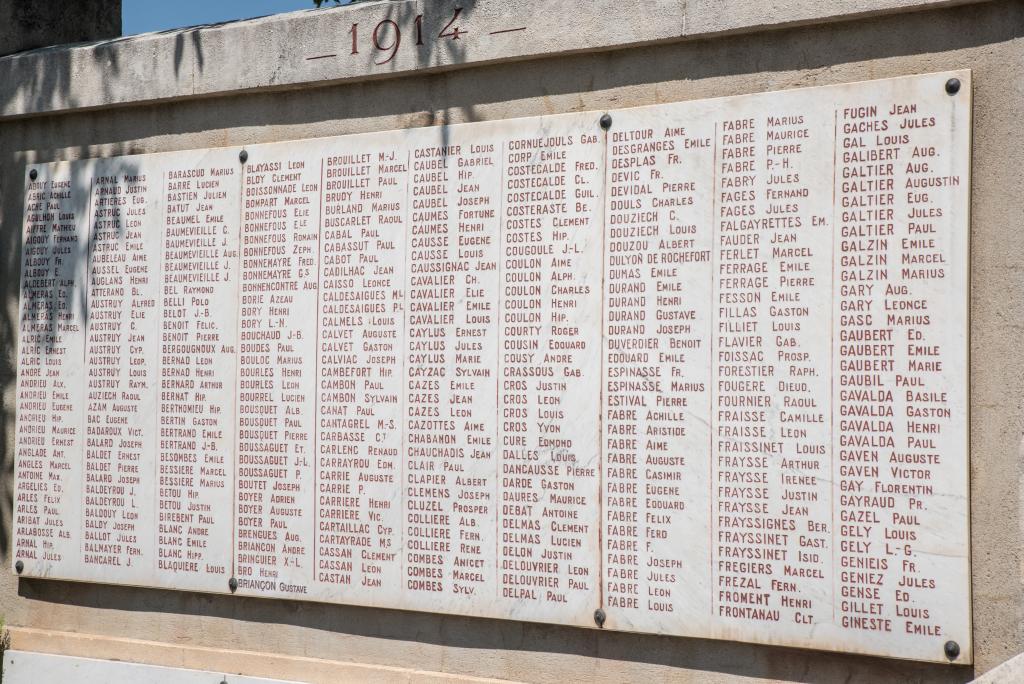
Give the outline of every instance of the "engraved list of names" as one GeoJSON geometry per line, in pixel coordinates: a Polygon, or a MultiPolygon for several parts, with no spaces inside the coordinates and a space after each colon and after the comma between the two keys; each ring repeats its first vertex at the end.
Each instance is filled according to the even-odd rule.
{"type": "Polygon", "coordinates": [[[14,563],[22,575],[352,604],[820,648],[940,661],[949,639],[970,654],[967,458],[967,334],[970,81],[966,72],[617,110],[603,128],[594,112],[251,146],[245,150],[205,150],[35,166],[26,186],[17,401],[14,563]],[[964,86],[950,95],[943,85],[955,76],[964,86]]]}

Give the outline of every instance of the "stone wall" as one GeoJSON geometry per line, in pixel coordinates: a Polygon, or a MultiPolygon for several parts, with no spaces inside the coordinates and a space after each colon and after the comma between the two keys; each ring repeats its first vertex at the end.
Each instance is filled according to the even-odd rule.
{"type": "Polygon", "coordinates": [[[0,55],[7,55],[30,49],[68,43],[91,41],[114,38],[121,35],[121,0],[78,0],[74,2],[55,3],[27,0],[0,0],[0,55]]]}
{"type": "MultiPolygon", "coordinates": [[[[0,550],[10,568],[16,334],[23,183],[26,163],[267,142],[359,132],[688,100],[957,69],[974,71],[974,151],[972,200],[971,405],[974,667],[954,667],[727,642],[650,636],[418,613],[23,579],[0,571],[0,609],[16,648],[293,679],[398,681],[449,676],[556,682],[641,680],[728,681],[741,677],[770,681],[966,681],[1024,650],[1024,488],[1021,452],[1024,430],[1024,358],[1019,352],[1024,313],[1023,234],[1024,179],[1019,128],[1024,116],[1024,4],[1008,0],[971,3],[883,0],[830,3],[830,16],[813,0],[784,0],[771,6],[742,0],[655,0],[643,3],[518,0],[462,2],[476,24],[527,30],[465,37],[465,44],[427,45],[380,66],[368,55],[349,56],[349,25],[360,20],[412,17],[425,10],[414,2],[391,2],[312,12],[0,59],[0,390],[4,394],[0,419],[0,550]]],[[[439,16],[456,5],[446,0],[424,3],[439,16]]]]}

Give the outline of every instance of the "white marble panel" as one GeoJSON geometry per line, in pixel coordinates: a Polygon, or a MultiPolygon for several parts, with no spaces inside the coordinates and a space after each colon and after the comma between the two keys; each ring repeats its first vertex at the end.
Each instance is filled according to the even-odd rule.
{"type": "Polygon", "coordinates": [[[964,660],[970,659],[967,413],[970,74],[942,74],[642,108],[614,113],[609,156],[606,233],[605,370],[631,379],[634,388],[605,394],[605,597],[610,628],[783,644],[944,661],[946,641],[956,641],[964,660]],[[659,440],[640,416],[669,406],[679,411],[672,440],[659,440]],[[667,249],[693,249],[691,261],[668,275],[653,269],[667,249]],[[670,492],[680,512],[652,511],[662,490],[670,492]],[[947,93],[946,81],[955,76],[962,82],[958,92],[947,93]],[[697,393],[686,397],[673,390],[686,386],[697,393]],[[671,458],[652,460],[666,446],[671,458]],[[694,310],[676,315],[677,302],[694,310]]]}
{"type": "Polygon", "coordinates": [[[343,603],[829,649],[942,662],[948,640],[971,660],[969,600],[967,341],[970,73],[958,72],[613,111],[573,114],[252,146],[34,166],[26,186],[15,498],[15,570],[33,576],[343,603]]]}

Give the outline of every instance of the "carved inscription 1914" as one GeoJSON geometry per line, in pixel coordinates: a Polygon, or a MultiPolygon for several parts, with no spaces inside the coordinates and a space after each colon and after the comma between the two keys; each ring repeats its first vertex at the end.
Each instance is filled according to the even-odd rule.
{"type": "Polygon", "coordinates": [[[18,573],[34,576],[367,605],[589,626],[634,631],[743,640],[942,661],[951,640],[970,661],[967,450],[968,210],[970,138],[970,74],[956,73],[612,111],[610,128],[586,113],[255,146],[245,150],[205,150],[35,166],[26,184],[17,410],[14,562],[18,573]]]}

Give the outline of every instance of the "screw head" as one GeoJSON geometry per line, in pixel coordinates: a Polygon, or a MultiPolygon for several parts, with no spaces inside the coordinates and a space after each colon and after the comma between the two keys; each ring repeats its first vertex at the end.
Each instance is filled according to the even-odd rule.
{"type": "Polygon", "coordinates": [[[594,611],[594,620],[598,627],[602,628],[606,620],[606,615],[603,609],[600,608],[594,611]]]}
{"type": "Polygon", "coordinates": [[[22,573],[24,569],[24,564],[21,560],[17,560],[15,564],[15,569],[18,574],[22,573]]]}
{"type": "Polygon", "coordinates": [[[960,654],[960,648],[958,643],[952,640],[946,642],[944,645],[944,653],[949,660],[954,660],[958,658],[960,654]]]}
{"type": "Polygon", "coordinates": [[[612,119],[611,115],[606,113],[600,119],[600,124],[601,128],[607,131],[611,128],[612,124],[612,119]]]}
{"type": "Polygon", "coordinates": [[[233,593],[235,593],[238,587],[238,582],[235,577],[230,578],[228,583],[230,591],[233,593]]]}
{"type": "Polygon", "coordinates": [[[945,89],[948,94],[953,95],[959,92],[961,87],[961,83],[959,79],[955,78],[950,78],[945,84],[945,89]]]}
{"type": "Polygon", "coordinates": [[[35,169],[31,169],[29,173],[29,176],[31,180],[35,181],[38,177],[38,171],[35,169]]]}
{"type": "Polygon", "coordinates": [[[248,158],[248,154],[246,150],[242,150],[239,154],[239,159],[242,164],[246,163],[248,158]]]}

